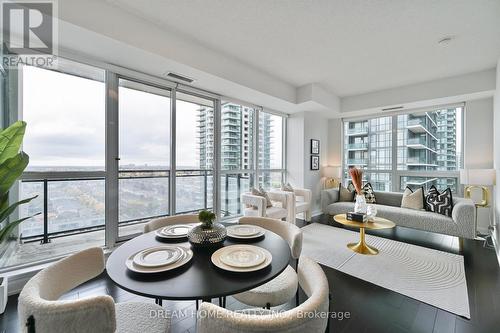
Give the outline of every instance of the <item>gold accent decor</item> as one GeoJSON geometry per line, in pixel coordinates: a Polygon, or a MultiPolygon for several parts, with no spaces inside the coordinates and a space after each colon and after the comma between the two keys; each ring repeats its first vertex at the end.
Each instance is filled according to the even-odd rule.
{"type": "Polygon", "coordinates": [[[471,194],[473,189],[481,189],[482,193],[482,198],[480,202],[474,204],[478,207],[488,207],[489,205],[489,197],[490,195],[488,187],[475,185],[469,185],[464,187],[464,197],[469,199],[471,198],[471,194]]]}
{"type": "Polygon", "coordinates": [[[366,243],[365,234],[365,229],[369,229],[374,230],[394,228],[395,227],[395,223],[387,219],[379,217],[374,217],[373,221],[365,222],[365,223],[347,220],[346,214],[337,214],[332,218],[337,222],[346,226],[352,227],[359,228],[360,232],[360,239],[358,243],[350,243],[346,246],[353,251],[365,255],[375,255],[379,253],[379,250],[375,248],[370,246],[366,243]]]}
{"type": "Polygon", "coordinates": [[[325,181],[325,189],[329,189],[338,187],[340,183],[336,178],[327,178],[325,181]]]}

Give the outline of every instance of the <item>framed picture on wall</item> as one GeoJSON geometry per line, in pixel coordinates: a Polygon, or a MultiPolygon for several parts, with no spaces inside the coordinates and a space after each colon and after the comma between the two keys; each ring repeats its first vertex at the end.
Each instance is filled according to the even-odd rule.
{"type": "Polygon", "coordinates": [[[313,170],[319,170],[319,156],[311,155],[310,165],[310,169],[313,170]]]}
{"type": "Polygon", "coordinates": [[[319,154],[320,152],[320,141],[315,139],[311,139],[311,147],[310,145],[311,154],[319,154]]]}

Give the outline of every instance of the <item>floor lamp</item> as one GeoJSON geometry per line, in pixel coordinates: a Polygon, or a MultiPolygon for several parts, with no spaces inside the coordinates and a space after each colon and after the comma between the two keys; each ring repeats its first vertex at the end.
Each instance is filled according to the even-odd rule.
{"type": "MultiPolygon", "coordinates": [[[[472,192],[476,190],[481,190],[481,197],[480,201],[474,203],[475,205],[475,230],[477,234],[478,214],[478,208],[484,208],[489,207],[490,192],[488,186],[492,186],[495,185],[495,176],[496,174],[495,169],[462,169],[460,172],[460,180],[461,184],[464,184],[464,198],[472,198],[472,192]]],[[[494,228],[491,222],[491,216],[489,219],[488,233],[485,237],[485,245],[487,245],[494,228]]]]}
{"type": "Polygon", "coordinates": [[[341,167],[339,166],[327,166],[323,168],[323,175],[326,179],[325,178],[324,188],[326,189],[336,187],[338,187],[340,183],[341,175],[341,167]]]}

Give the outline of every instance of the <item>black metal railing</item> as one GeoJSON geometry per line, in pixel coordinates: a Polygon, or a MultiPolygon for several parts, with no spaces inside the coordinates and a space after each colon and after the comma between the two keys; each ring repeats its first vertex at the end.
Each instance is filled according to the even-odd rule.
{"type": "MultiPolygon", "coordinates": [[[[42,188],[41,193],[43,204],[43,215],[42,213],[43,227],[42,232],[32,233],[25,235],[21,234],[20,239],[24,242],[41,241],[41,243],[49,243],[50,239],[102,230],[105,228],[104,214],[100,218],[92,217],[87,218],[90,220],[98,221],[102,220],[102,222],[87,226],[70,227],[63,230],[54,231],[50,231],[50,220],[49,205],[50,201],[49,184],[57,182],[96,181],[105,181],[105,176],[91,177],[74,177],[62,176],[58,178],[58,172],[52,172],[50,178],[41,177],[37,178],[32,171],[30,178],[20,180],[24,183],[42,183],[42,188]]],[[[203,196],[202,205],[189,210],[176,211],[176,214],[184,214],[198,211],[202,209],[210,209],[212,208],[208,201],[208,180],[212,175],[212,170],[183,169],[176,172],[176,178],[182,179],[184,178],[203,177],[202,186],[199,190],[203,196]]],[[[170,178],[170,170],[119,170],[119,180],[142,179],[151,179],[170,178]]],[[[145,216],[126,220],[119,221],[119,226],[138,224],[154,218],[169,216],[167,212],[166,214],[145,216]]],[[[104,205],[104,198],[102,203],[104,205]]]]}

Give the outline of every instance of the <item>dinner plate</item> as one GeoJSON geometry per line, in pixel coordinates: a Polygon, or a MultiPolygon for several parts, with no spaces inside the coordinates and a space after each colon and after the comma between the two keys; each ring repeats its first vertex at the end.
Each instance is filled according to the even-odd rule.
{"type": "Polygon", "coordinates": [[[223,252],[221,250],[220,259],[224,264],[234,267],[245,268],[256,266],[260,264],[265,261],[266,256],[264,252],[261,248],[255,246],[241,245],[231,246],[225,248],[223,252]]]}
{"type": "Polygon", "coordinates": [[[133,254],[127,259],[125,263],[127,268],[132,271],[138,273],[157,273],[164,272],[178,268],[190,262],[193,257],[193,253],[191,249],[183,246],[179,246],[183,249],[183,254],[181,258],[172,264],[158,267],[145,267],[137,265],[134,263],[133,259],[140,251],[133,254]]]}
{"type": "Polygon", "coordinates": [[[226,228],[228,232],[229,234],[229,232],[234,235],[239,236],[247,237],[249,236],[253,236],[261,232],[262,231],[260,227],[251,225],[233,225],[226,228]]]}
{"type": "Polygon", "coordinates": [[[182,248],[178,246],[170,246],[166,245],[164,246],[159,246],[146,249],[136,254],[136,255],[133,259],[134,264],[144,267],[156,267],[168,265],[180,259],[183,254],[182,248]]]}
{"type": "Polygon", "coordinates": [[[234,232],[235,227],[241,227],[240,226],[236,226],[231,226],[226,228],[227,232],[227,236],[237,239],[244,239],[246,240],[251,239],[258,238],[264,235],[265,234],[265,230],[257,226],[251,226],[255,228],[256,228],[256,233],[251,232],[253,233],[246,232],[248,233],[242,232],[244,233],[238,233],[238,231],[234,232]]]}
{"type": "Polygon", "coordinates": [[[156,230],[155,232],[156,236],[163,238],[169,239],[173,239],[186,238],[188,233],[197,223],[191,223],[187,224],[179,224],[167,226],[156,230]]]}
{"type": "Polygon", "coordinates": [[[211,259],[212,263],[219,268],[227,271],[236,272],[249,272],[261,270],[271,264],[272,260],[272,256],[270,252],[263,248],[258,247],[250,245],[232,245],[220,249],[216,251],[212,254],[211,259]],[[229,265],[225,263],[221,260],[221,254],[225,253],[225,251],[231,251],[227,249],[234,247],[239,247],[241,246],[253,247],[262,251],[265,257],[261,263],[254,266],[248,267],[237,267],[229,265]]]}

